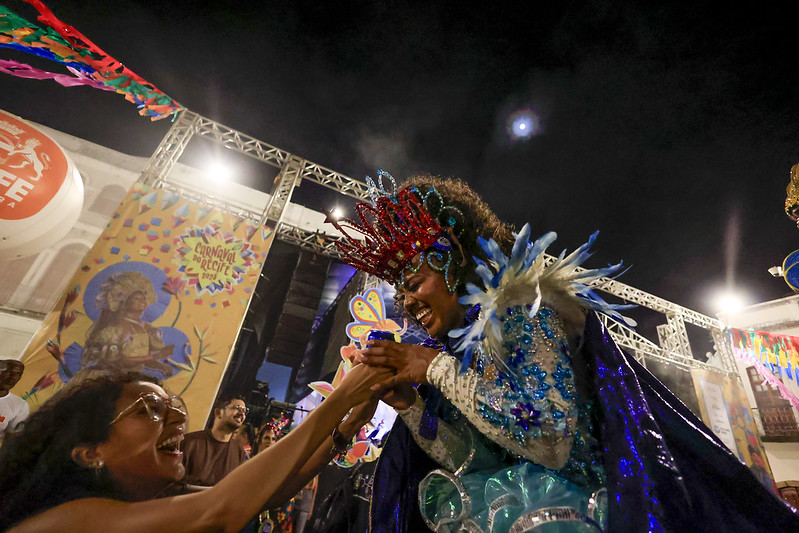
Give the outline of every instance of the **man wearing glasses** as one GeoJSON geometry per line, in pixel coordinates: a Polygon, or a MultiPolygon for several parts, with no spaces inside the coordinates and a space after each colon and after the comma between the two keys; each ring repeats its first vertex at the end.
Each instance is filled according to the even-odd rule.
{"type": "Polygon", "coordinates": [[[203,430],[187,434],[182,442],[183,460],[186,471],[184,481],[191,485],[209,486],[213,485],[246,460],[246,455],[238,439],[232,439],[233,432],[242,425],[249,411],[243,399],[238,397],[220,399],[216,402],[213,411],[214,417],[212,426],[203,430]]]}

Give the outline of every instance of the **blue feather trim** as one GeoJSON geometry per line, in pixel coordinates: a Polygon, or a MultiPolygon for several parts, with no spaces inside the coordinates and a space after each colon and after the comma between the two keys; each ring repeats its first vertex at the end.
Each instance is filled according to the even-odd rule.
{"type": "Polygon", "coordinates": [[[449,336],[456,340],[455,349],[463,354],[461,371],[469,367],[473,353],[481,341],[492,336],[496,342],[502,334],[497,310],[503,297],[520,292],[530,295],[531,301],[524,303],[531,304],[530,316],[534,316],[538,311],[541,301],[540,281],[544,280],[546,285],[556,286],[577,297],[584,306],[631,327],[635,326],[635,321],[622,315],[619,311],[635,306],[607,303],[589,285],[600,278],[618,276],[626,270],[621,263],[598,269],[577,270],[581,264],[591,257],[590,247],[596,240],[598,232],[594,232],[584,244],[567,256],[564,250],[550,266],[544,266],[544,252],[558,238],[554,232],[546,233],[534,242],[530,242],[530,227],[527,223],[516,236],[510,258],[506,256],[494,240],[479,239],[479,243],[489,259],[487,263],[476,258],[477,265],[476,272],[484,284],[482,288],[474,284],[466,284],[466,294],[459,299],[460,303],[470,306],[480,305],[483,313],[474,322],[462,328],[450,331],[449,336]]]}

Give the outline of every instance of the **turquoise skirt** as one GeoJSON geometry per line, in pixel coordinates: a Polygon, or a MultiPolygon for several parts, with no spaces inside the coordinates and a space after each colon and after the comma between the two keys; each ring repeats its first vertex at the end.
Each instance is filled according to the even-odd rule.
{"type": "Polygon", "coordinates": [[[538,533],[595,533],[604,531],[607,511],[606,491],[602,489],[592,493],[533,463],[525,463],[498,470],[480,471],[458,476],[445,470],[434,470],[419,483],[419,500],[421,513],[430,528],[438,532],[520,533],[530,531],[538,533]]]}

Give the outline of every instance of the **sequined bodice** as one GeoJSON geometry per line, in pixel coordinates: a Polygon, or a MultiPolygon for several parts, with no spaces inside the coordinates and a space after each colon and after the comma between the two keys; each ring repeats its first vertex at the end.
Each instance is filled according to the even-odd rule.
{"type": "Polygon", "coordinates": [[[475,391],[477,408],[484,420],[489,421],[504,437],[512,439],[522,447],[529,446],[532,439],[547,438],[557,440],[572,436],[572,445],[566,465],[556,473],[579,485],[593,490],[604,484],[604,474],[601,464],[601,448],[593,433],[591,425],[591,404],[581,400],[576,387],[571,365],[569,347],[563,326],[556,312],[543,305],[533,316],[529,317],[529,307],[519,305],[508,309],[501,318],[504,353],[491,356],[479,349],[475,352],[474,369],[483,379],[479,381],[475,391]]]}

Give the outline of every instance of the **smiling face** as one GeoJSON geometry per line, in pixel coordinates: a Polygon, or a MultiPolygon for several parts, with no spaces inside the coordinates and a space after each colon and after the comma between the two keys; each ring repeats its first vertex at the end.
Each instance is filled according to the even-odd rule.
{"type": "Polygon", "coordinates": [[[185,472],[182,462],[183,453],[177,449],[183,438],[186,416],[173,408],[168,408],[165,418],[155,422],[143,402],[138,402],[132,409],[128,409],[142,394],[154,393],[166,400],[169,396],[160,386],[146,382],[135,382],[125,385],[116,404],[115,416],[122,414],[113,424],[108,441],[96,447],[97,456],[102,460],[116,486],[130,499],[137,500],[151,498],[172,482],[182,479],[185,472]]]}
{"type": "Polygon", "coordinates": [[[217,409],[217,414],[214,423],[214,428],[225,429],[232,432],[239,428],[245,420],[247,415],[247,410],[245,402],[240,399],[233,399],[223,409],[217,409]]]}
{"type": "Polygon", "coordinates": [[[410,270],[405,270],[404,285],[400,290],[404,293],[403,305],[406,312],[418,321],[430,336],[446,342],[448,332],[461,326],[464,318],[465,307],[458,303],[458,293],[449,293],[443,274],[437,272],[424,262],[415,273],[410,270]]]}
{"type": "Polygon", "coordinates": [[[137,313],[141,314],[147,309],[148,305],[147,298],[144,292],[140,291],[135,291],[128,297],[125,303],[125,310],[132,313],[137,313]]]}

